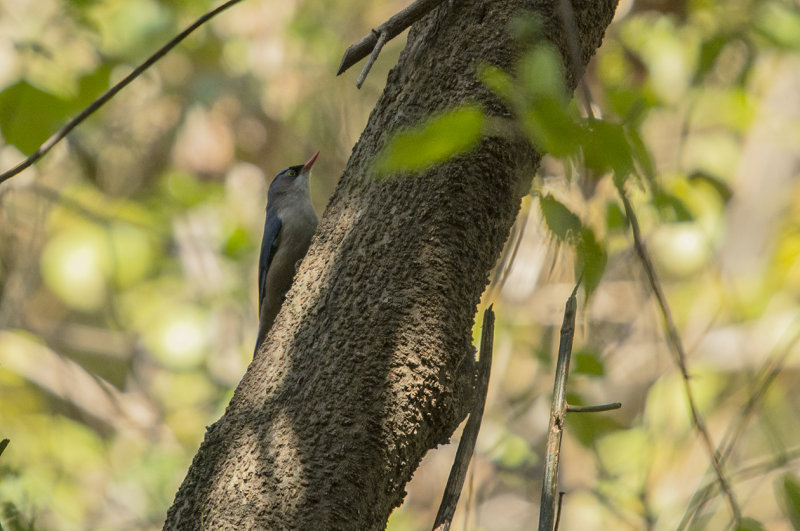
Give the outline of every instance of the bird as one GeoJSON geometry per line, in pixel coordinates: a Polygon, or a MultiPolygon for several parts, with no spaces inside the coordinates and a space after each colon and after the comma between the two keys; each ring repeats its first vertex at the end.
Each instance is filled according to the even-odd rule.
{"type": "Polygon", "coordinates": [[[287,292],[291,286],[297,266],[307,252],[318,221],[309,193],[309,176],[311,169],[319,154],[319,150],[303,165],[290,166],[277,174],[269,186],[265,223],[260,252],[258,279],[259,323],[256,351],[270,329],[279,311],[287,292]]]}

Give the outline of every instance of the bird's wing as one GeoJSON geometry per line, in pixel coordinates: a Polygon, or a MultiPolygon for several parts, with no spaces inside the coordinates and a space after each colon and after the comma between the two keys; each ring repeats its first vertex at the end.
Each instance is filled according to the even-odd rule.
{"type": "Polygon", "coordinates": [[[273,212],[268,212],[266,217],[263,237],[261,247],[259,262],[259,317],[266,293],[266,280],[268,271],[277,249],[278,236],[282,225],[281,219],[273,212]]]}

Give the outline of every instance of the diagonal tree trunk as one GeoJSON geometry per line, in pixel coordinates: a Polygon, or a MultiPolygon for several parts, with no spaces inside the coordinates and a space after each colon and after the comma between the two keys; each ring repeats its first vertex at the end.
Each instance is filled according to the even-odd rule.
{"type": "MultiPolygon", "coordinates": [[[[555,0],[456,0],[442,4],[413,27],[403,54],[393,70],[322,219],[317,234],[274,327],[248,369],[223,417],[210,427],[169,512],[165,529],[383,529],[392,510],[403,502],[405,486],[426,451],[447,440],[471,406],[473,348],[470,332],[477,303],[519,208],[525,176],[533,172],[541,157],[527,145],[500,138],[486,138],[477,148],[419,176],[377,180],[371,172],[371,162],[392,131],[464,102],[479,102],[490,115],[509,117],[507,109],[476,79],[476,67],[485,62],[512,71],[520,54],[509,32],[509,20],[530,10],[542,17],[544,33],[568,59],[569,32],[562,25],[555,0]]],[[[573,0],[582,65],[566,69],[568,87],[575,88],[574,72],[583,72],[613,15],[617,0],[573,0]]]]}

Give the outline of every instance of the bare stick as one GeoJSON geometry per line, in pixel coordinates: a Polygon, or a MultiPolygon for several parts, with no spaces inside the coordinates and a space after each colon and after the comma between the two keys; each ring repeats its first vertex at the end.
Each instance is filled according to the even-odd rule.
{"type": "Polygon", "coordinates": [[[559,527],[561,518],[561,512],[563,504],[563,498],[565,494],[564,490],[559,492],[558,500],[556,518],[554,526],[554,530],[557,531],[559,527]]]}
{"type": "Polygon", "coordinates": [[[741,511],[723,471],[720,460],[702,416],[698,409],[690,383],[690,378],[687,367],[686,356],[682,341],[675,325],[665,296],[651,259],[644,243],[636,215],[624,190],[620,188],[619,192],[623,202],[629,224],[632,230],[635,250],[642,264],[653,292],[657,300],[662,316],[668,340],[673,350],[673,356],[682,376],[685,392],[694,423],[709,456],[720,486],[729,504],[736,525],[741,519],[741,511]]]}
{"type": "Polygon", "coordinates": [[[476,442],[484,410],[491,368],[495,316],[491,305],[484,312],[480,351],[480,356],[477,369],[478,380],[476,388],[477,396],[461,437],[455,458],[433,527],[433,531],[449,531],[476,442]]]}
{"type": "Polygon", "coordinates": [[[549,425],[544,466],[544,478],[540,506],[539,531],[553,531],[556,513],[556,494],[560,448],[567,408],[566,389],[573,342],[577,304],[576,295],[578,283],[566,303],[561,332],[549,425]]]}
{"type": "Polygon", "coordinates": [[[202,16],[138,66],[122,80],[106,91],[81,112],[62,127],[42,144],[38,149],[17,166],[0,174],[0,184],[18,174],[32,165],[42,157],[77,126],[113,97],[123,88],[135,79],[194,31],[206,22],[221,12],[242,0],[229,0],[223,4],[202,16]]]}
{"type": "Polygon", "coordinates": [[[417,0],[399,12],[355,43],[348,47],[343,56],[337,74],[341,74],[363,58],[371,54],[372,56],[365,66],[358,79],[357,86],[360,87],[384,44],[398,35],[411,25],[440,4],[444,0],[417,0]]]}
{"type": "Polygon", "coordinates": [[[621,403],[617,402],[612,403],[596,405],[582,406],[577,406],[567,405],[566,412],[571,413],[586,413],[601,412],[613,410],[618,409],[622,407],[621,403]]]}
{"type": "Polygon", "coordinates": [[[387,41],[387,32],[381,32],[375,45],[369,57],[357,79],[356,86],[360,89],[367,76],[383,47],[387,41]]]}

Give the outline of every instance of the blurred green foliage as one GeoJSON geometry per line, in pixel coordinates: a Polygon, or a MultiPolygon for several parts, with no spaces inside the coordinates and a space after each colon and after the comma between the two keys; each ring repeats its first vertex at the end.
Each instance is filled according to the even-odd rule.
{"type": "MultiPolygon", "coordinates": [[[[474,75],[511,108],[515,119],[496,123],[472,105],[451,110],[395,135],[375,165],[380,174],[413,174],[473,148],[484,135],[517,130],[552,157],[545,159],[512,237],[497,291],[486,295],[498,311],[495,364],[486,415],[457,522],[471,529],[526,529],[536,516],[542,451],[552,386],[552,365],[564,301],[580,275],[590,296],[581,303],[569,399],[575,405],[622,401],[622,411],[569,416],[562,458],[563,529],[623,529],[724,528],[731,522],[691,423],[681,378],[675,369],[631,242],[618,190],[629,193],[689,353],[691,385],[716,443],[725,442],[724,465],[746,517],[739,529],[798,527],[798,376],[800,272],[800,190],[796,178],[800,8],[783,0],[692,1],[624,2],[586,74],[591,101],[565,93],[559,52],[537,41],[541,23],[522,18],[511,29],[526,49],[514,73],[485,65],[474,75]]],[[[255,268],[269,178],[279,170],[322,150],[312,180],[312,195],[321,210],[403,43],[389,42],[361,92],[353,88],[356,71],[334,78],[342,50],[406,3],[311,0],[298,4],[248,0],[222,15],[181,45],[78,129],[35,168],[0,187],[0,437],[11,441],[0,457],[0,522],[7,529],[158,529],[207,425],[220,415],[251,357],[255,333],[255,268]]],[[[97,95],[213,4],[209,2],[0,0],[0,168],[9,168],[97,95]]],[[[453,453],[446,447],[425,459],[388,526],[395,531],[424,528],[431,523],[453,453]]]]}
{"type": "Polygon", "coordinates": [[[782,477],[782,492],[779,491],[778,495],[782,499],[785,511],[792,525],[795,529],[800,528],[800,481],[795,475],[787,474],[782,477]]]}
{"type": "Polygon", "coordinates": [[[464,106],[431,118],[427,123],[414,129],[396,134],[388,143],[377,159],[375,169],[379,175],[414,172],[444,161],[477,145],[481,138],[484,125],[484,116],[480,110],[471,106],[464,106]]]}

